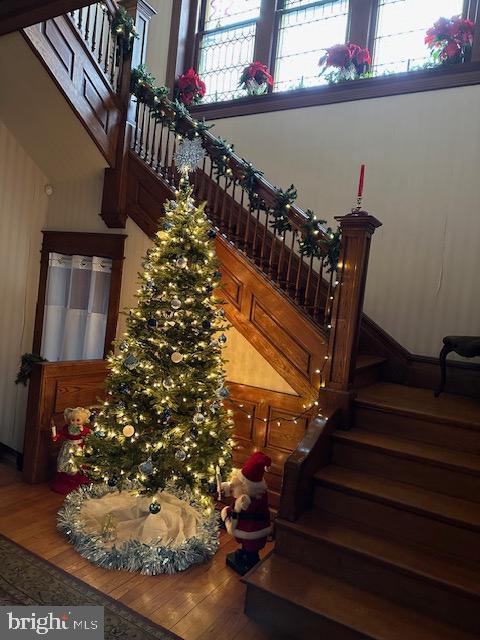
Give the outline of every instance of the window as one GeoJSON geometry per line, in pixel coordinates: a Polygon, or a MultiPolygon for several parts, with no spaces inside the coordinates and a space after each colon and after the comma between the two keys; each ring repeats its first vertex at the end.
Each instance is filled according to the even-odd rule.
{"type": "Polygon", "coordinates": [[[33,353],[41,355],[50,361],[61,361],[102,359],[110,349],[115,335],[119,309],[125,235],[48,231],[43,231],[39,287],[34,330],[33,353]]]}
{"type": "Polygon", "coordinates": [[[283,91],[298,88],[315,86],[326,82],[323,77],[319,77],[319,71],[318,62],[326,47],[346,41],[347,33],[349,0],[344,0],[325,2],[313,2],[305,0],[285,0],[280,16],[274,78],[274,91],[283,91]]]}
{"type": "Polygon", "coordinates": [[[200,16],[199,42],[198,53],[198,72],[206,84],[207,92],[204,101],[209,102],[217,102],[232,99],[242,94],[238,88],[239,78],[244,67],[253,61],[257,21],[260,15],[261,0],[206,0],[204,8],[204,14],[200,16]]]}
{"type": "Polygon", "coordinates": [[[424,43],[425,32],[441,16],[449,18],[455,15],[461,15],[463,11],[464,0],[380,0],[378,6],[377,27],[374,48],[373,72],[377,75],[387,72],[401,72],[410,70],[423,65],[429,60],[429,54],[424,43]]]}
{"type": "Polygon", "coordinates": [[[207,93],[204,104],[194,107],[194,112],[205,117],[226,117],[333,102],[480,83],[480,23],[480,0],[180,0],[172,21],[173,34],[178,28],[178,38],[172,38],[169,60],[168,84],[173,86],[175,74],[194,66],[206,83],[207,93]],[[430,53],[424,42],[426,32],[441,16],[449,18],[457,14],[477,22],[470,63],[445,66],[440,73],[424,69],[428,83],[421,72],[407,77],[394,74],[422,69],[430,59],[430,53]],[[351,42],[371,51],[373,79],[366,79],[326,91],[324,75],[320,75],[319,59],[330,45],[351,42]],[[241,71],[254,60],[267,65],[274,78],[274,84],[265,96],[248,98],[238,84],[241,71]],[[189,10],[189,20],[184,19],[189,10]]]}

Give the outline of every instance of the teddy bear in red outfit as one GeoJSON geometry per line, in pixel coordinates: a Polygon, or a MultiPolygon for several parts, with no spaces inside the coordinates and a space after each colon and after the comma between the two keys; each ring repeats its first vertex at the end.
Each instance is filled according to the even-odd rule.
{"type": "Polygon", "coordinates": [[[224,482],[221,486],[222,490],[226,496],[232,496],[236,499],[232,506],[223,508],[221,514],[227,530],[242,547],[233,553],[227,555],[227,564],[242,576],[260,561],[259,552],[265,545],[271,530],[270,515],[268,505],[267,485],[264,479],[265,469],[271,465],[271,458],[260,452],[255,452],[247,460],[241,469],[234,470],[230,482],[224,482]]]}

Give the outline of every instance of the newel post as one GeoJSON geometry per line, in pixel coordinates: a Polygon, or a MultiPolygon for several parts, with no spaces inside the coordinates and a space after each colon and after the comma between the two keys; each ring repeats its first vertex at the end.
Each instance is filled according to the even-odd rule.
{"type": "Polygon", "coordinates": [[[325,381],[328,404],[332,407],[341,407],[348,410],[352,395],[351,391],[354,378],[359,335],[367,273],[371,239],[375,229],[382,225],[377,219],[366,212],[353,210],[350,214],[337,217],[342,233],[337,282],[333,303],[328,351],[329,359],[325,381]]]}
{"type": "Polygon", "coordinates": [[[105,170],[101,217],[109,228],[125,228],[127,216],[127,176],[130,127],[129,123],[131,70],[145,62],[149,21],[156,12],[145,0],[124,0],[122,5],[134,20],[139,38],[135,39],[133,47],[122,57],[117,94],[117,104],[120,110],[117,132],[115,161],[115,165],[105,170]]]}

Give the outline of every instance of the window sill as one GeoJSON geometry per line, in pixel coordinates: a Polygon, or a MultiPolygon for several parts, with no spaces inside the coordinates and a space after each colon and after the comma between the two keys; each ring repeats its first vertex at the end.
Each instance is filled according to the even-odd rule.
{"type": "Polygon", "coordinates": [[[190,110],[193,116],[209,120],[263,113],[375,98],[412,93],[480,84],[480,61],[441,68],[401,73],[388,76],[349,81],[338,84],[269,94],[262,96],[246,97],[228,101],[195,106],[190,110]]]}

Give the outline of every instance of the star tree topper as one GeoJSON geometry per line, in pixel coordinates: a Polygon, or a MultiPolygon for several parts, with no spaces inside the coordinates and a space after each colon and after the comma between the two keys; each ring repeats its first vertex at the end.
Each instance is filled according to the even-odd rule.
{"type": "Polygon", "coordinates": [[[195,169],[205,157],[205,151],[202,145],[202,141],[199,137],[195,137],[193,140],[187,139],[183,140],[175,154],[175,165],[182,174],[187,174],[195,169]]]}

